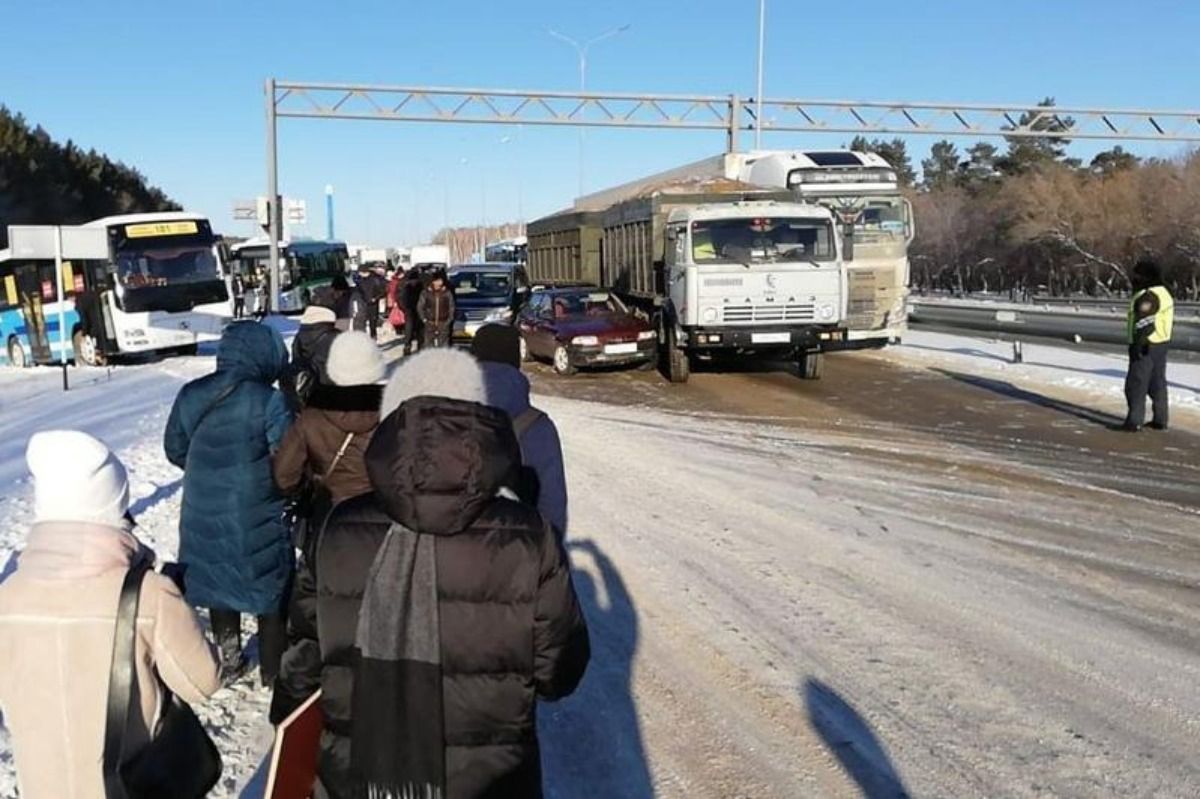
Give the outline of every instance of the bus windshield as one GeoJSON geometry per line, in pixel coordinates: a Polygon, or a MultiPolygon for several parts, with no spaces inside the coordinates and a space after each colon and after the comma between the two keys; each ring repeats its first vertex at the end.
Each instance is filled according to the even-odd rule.
{"type": "Polygon", "coordinates": [[[480,297],[508,297],[510,293],[511,275],[505,272],[485,272],[465,271],[451,274],[450,279],[455,294],[459,296],[470,295],[480,297]]]}
{"type": "Polygon", "coordinates": [[[216,281],[220,279],[216,257],[211,246],[198,243],[179,244],[164,243],[160,245],[123,246],[116,253],[115,264],[119,281],[127,289],[170,286],[216,281]]]}
{"type": "Polygon", "coordinates": [[[829,261],[837,258],[831,226],[827,221],[810,218],[740,218],[707,220],[694,222],[691,229],[693,262],[697,264],[738,263],[747,265],[785,261],[829,261]]]}

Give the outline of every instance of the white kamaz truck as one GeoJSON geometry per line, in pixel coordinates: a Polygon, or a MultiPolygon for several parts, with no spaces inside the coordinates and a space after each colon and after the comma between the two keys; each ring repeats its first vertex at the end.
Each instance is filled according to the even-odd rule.
{"type": "Polygon", "coordinates": [[[721,355],[795,357],[805,378],[818,378],[822,371],[822,351],[846,339],[847,279],[834,217],[828,208],[796,202],[789,190],[769,190],[722,178],[687,178],[657,183],[639,182],[578,199],[572,209],[535,221],[528,226],[530,278],[536,284],[584,284],[609,288],[656,322],[664,369],[671,382],[686,382],[693,360],[721,355]]]}

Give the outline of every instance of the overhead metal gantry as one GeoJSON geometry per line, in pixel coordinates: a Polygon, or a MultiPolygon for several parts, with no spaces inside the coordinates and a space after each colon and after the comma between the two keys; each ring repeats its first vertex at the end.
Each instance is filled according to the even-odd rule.
{"type": "MultiPolygon", "coordinates": [[[[530,91],[296,82],[271,79],[266,83],[268,197],[278,199],[276,134],[278,118],[369,120],[424,123],[501,124],[614,128],[724,131],[727,151],[737,151],[740,133],[758,129],[755,100],[736,95],[644,94],[554,91],[530,91]]],[[[785,99],[763,99],[762,132],[921,135],[1176,142],[1200,142],[1200,111],[1048,107],[1033,105],[785,99]]],[[[270,237],[274,308],[278,306],[278,240],[281,228],[276,202],[272,202],[270,237]]]]}

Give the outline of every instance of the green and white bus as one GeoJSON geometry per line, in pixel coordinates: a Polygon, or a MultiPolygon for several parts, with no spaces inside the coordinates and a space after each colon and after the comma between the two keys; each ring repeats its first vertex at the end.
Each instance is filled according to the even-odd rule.
{"type": "MultiPolygon", "coordinates": [[[[303,311],[311,301],[317,290],[330,284],[336,275],[347,273],[349,258],[348,248],[344,242],[309,239],[294,239],[279,242],[281,278],[280,307],[276,311],[286,313],[303,311]]],[[[241,272],[248,292],[253,291],[258,299],[256,304],[247,299],[247,312],[261,310],[261,306],[253,307],[269,298],[269,239],[258,237],[231,246],[230,269],[241,272]]]]}

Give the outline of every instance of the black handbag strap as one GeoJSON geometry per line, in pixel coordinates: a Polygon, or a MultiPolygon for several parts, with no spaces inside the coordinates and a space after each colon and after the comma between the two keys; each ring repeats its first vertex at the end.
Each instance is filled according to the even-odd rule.
{"type": "Polygon", "coordinates": [[[220,404],[231,395],[240,385],[242,381],[237,381],[221,390],[213,400],[200,415],[197,419],[193,429],[198,430],[206,417],[220,404]]]}
{"type": "Polygon", "coordinates": [[[135,663],[136,626],[141,586],[150,565],[148,560],[144,558],[126,573],[122,586],[116,615],[112,658],[108,691],[103,760],[103,774],[109,798],[124,796],[124,787],[120,782],[120,768],[122,760],[125,733],[132,701],[135,663]]]}

